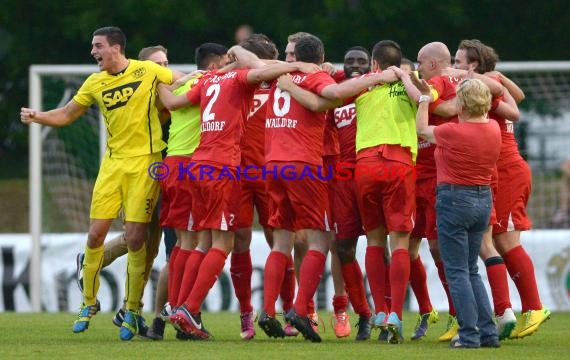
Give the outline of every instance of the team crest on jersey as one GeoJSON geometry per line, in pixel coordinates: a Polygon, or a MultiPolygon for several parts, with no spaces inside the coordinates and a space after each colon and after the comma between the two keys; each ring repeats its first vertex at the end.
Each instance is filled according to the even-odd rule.
{"type": "Polygon", "coordinates": [[[140,67],[133,72],[132,76],[136,78],[139,78],[143,76],[146,72],[146,68],[142,67],[140,67]]]}
{"type": "Polygon", "coordinates": [[[119,87],[107,90],[102,93],[102,99],[104,103],[107,110],[113,110],[117,108],[121,107],[127,104],[129,100],[135,92],[140,85],[142,81],[138,81],[123,85],[119,87]]]}

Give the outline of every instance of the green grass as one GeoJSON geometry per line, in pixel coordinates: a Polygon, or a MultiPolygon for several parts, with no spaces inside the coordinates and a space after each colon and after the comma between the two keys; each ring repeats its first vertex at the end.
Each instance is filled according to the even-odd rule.
{"type": "MultiPolygon", "coordinates": [[[[332,359],[365,359],[382,357],[388,359],[451,359],[458,360],[499,358],[507,360],[530,359],[568,359],[568,326],[570,322],[570,313],[553,313],[552,319],[543,325],[538,333],[524,339],[505,341],[500,349],[450,350],[447,343],[437,343],[437,337],[444,331],[447,314],[441,314],[440,322],[432,326],[426,338],[418,342],[407,341],[399,346],[376,342],[377,332],[373,332],[371,340],[357,343],[353,340],[355,328],[350,338],[336,339],[328,322],[330,314],[321,312],[321,317],[327,321],[326,332],[322,333],[323,343],[314,344],[300,338],[270,339],[258,328],[256,338],[249,342],[239,340],[239,316],[234,313],[210,313],[202,315],[204,322],[215,337],[214,341],[202,342],[185,342],[174,339],[174,330],[168,325],[164,341],[152,342],[136,338],[129,342],[120,342],[117,328],[111,324],[112,314],[98,314],[92,321],[90,328],[83,334],[72,334],[71,327],[76,315],[68,313],[46,313],[40,314],[18,313],[0,313],[0,359],[27,358],[72,359],[118,358],[141,359],[195,359],[199,360],[220,359],[271,359],[292,360],[313,359],[317,360],[332,359]]],[[[415,323],[414,313],[406,313],[404,317],[406,338],[408,339],[415,323]]],[[[356,323],[357,316],[353,315],[351,323],[356,323]]],[[[148,314],[147,319],[153,318],[148,314]]]]}

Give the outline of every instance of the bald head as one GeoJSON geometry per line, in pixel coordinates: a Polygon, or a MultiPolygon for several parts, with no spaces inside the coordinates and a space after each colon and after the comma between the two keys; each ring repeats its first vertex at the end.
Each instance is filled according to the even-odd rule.
{"type": "Polygon", "coordinates": [[[451,66],[451,55],[447,46],[441,42],[431,42],[422,47],[418,53],[417,59],[419,64],[418,70],[424,79],[428,80],[434,76],[439,76],[441,73],[441,69],[451,66]]]}

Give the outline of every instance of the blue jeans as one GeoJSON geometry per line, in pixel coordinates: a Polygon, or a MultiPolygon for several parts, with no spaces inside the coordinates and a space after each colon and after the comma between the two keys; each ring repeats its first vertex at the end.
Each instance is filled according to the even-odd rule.
{"type": "Polygon", "coordinates": [[[438,239],[440,252],[453,303],[456,308],[460,341],[464,345],[470,347],[479,347],[481,342],[488,342],[498,339],[497,330],[492,318],[492,308],[485,288],[478,273],[478,258],[483,234],[488,227],[492,205],[492,194],[489,186],[468,186],[441,184],[437,186],[437,197],[436,204],[438,239]]]}

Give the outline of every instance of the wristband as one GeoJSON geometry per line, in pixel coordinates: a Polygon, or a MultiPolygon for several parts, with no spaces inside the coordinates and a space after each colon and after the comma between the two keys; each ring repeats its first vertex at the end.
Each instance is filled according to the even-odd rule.
{"type": "Polygon", "coordinates": [[[419,98],[418,103],[427,102],[429,103],[431,100],[431,96],[429,95],[421,95],[419,98]]]}

